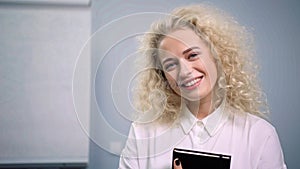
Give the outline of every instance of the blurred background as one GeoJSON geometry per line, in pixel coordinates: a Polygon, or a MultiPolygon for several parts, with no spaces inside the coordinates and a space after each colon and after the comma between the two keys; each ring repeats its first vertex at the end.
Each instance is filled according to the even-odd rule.
{"type": "Polygon", "coordinates": [[[108,2],[101,0],[0,0],[0,168],[118,168],[119,154],[124,145],[131,121],[130,89],[136,73],[131,69],[134,59],[139,56],[135,53],[138,45],[137,38],[145,32],[153,21],[160,18],[177,6],[199,3],[208,3],[228,12],[241,24],[249,28],[254,35],[255,41],[257,58],[260,65],[260,78],[262,86],[267,95],[271,113],[269,121],[275,126],[279,135],[288,168],[293,169],[299,169],[298,157],[300,137],[299,108],[300,83],[298,79],[300,72],[299,64],[300,40],[298,29],[300,25],[300,3],[295,0],[259,0],[245,1],[231,0],[227,1],[217,0],[208,1],[194,0],[168,0],[164,1],[112,0],[108,2]]]}

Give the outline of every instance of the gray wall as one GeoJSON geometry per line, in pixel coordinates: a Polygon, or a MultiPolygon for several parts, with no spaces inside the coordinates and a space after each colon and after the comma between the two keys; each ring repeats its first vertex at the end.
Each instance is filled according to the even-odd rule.
{"type": "MultiPolygon", "coordinates": [[[[132,13],[149,12],[167,12],[177,6],[193,3],[202,2],[200,1],[185,1],[173,0],[161,1],[157,0],[151,1],[142,1],[132,0],[122,1],[114,0],[107,2],[98,0],[94,0],[92,6],[92,32],[94,32],[92,50],[92,93],[91,132],[90,159],[90,168],[117,168],[119,159],[118,154],[124,143],[130,122],[124,112],[119,112],[118,105],[114,104],[114,97],[123,96],[122,94],[117,94],[114,92],[120,92],[117,88],[111,89],[114,84],[114,72],[118,70],[120,65],[125,67],[123,61],[128,59],[128,55],[134,53],[137,43],[135,37],[126,37],[142,30],[147,30],[148,26],[155,17],[149,16],[148,20],[140,20],[134,23],[126,24],[124,17],[132,13]],[[112,138],[104,140],[103,137],[107,137],[112,138]],[[116,134],[108,134],[112,132],[116,134]]],[[[261,71],[260,76],[263,87],[268,97],[268,101],[272,112],[270,119],[271,123],[275,126],[278,132],[284,152],[286,161],[289,168],[294,169],[299,168],[298,157],[300,137],[298,129],[300,129],[300,123],[297,122],[300,117],[298,112],[299,106],[299,102],[298,97],[300,93],[300,84],[298,79],[300,72],[298,65],[300,64],[300,58],[296,55],[300,53],[298,29],[300,25],[299,17],[300,13],[299,9],[300,5],[296,0],[281,1],[277,0],[262,0],[242,1],[235,0],[227,1],[215,0],[210,3],[230,13],[242,24],[253,29],[256,41],[257,53],[258,59],[261,65],[261,71]]],[[[126,69],[122,69],[124,74],[119,77],[120,82],[124,81],[124,85],[131,83],[125,80],[133,74],[126,75],[126,69]]]]}

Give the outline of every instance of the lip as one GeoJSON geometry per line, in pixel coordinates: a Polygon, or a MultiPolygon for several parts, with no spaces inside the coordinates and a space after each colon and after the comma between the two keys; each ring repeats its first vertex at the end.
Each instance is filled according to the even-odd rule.
{"type": "Polygon", "coordinates": [[[204,77],[204,75],[203,75],[193,78],[185,80],[184,81],[180,83],[180,87],[187,90],[192,90],[199,86],[204,77]],[[190,86],[185,86],[185,84],[187,84],[193,81],[195,80],[199,80],[192,85],[190,86]]]}

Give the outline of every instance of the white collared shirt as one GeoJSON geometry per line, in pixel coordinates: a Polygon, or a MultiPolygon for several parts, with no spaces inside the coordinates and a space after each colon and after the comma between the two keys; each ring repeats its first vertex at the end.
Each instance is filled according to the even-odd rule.
{"type": "MultiPolygon", "coordinates": [[[[264,120],[248,113],[238,113],[223,109],[226,106],[221,106],[204,119],[199,120],[186,108],[183,109],[182,114],[173,125],[162,124],[158,122],[154,122],[143,124],[133,123],[130,130],[127,142],[120,159],[119,168],[124,169],[132,168],[133,169],[146,169],[150,168],[161,169],[171,169],[172,163],[172,152],[173,148],[178,148],[189,149],[207,152],[224,154],[231,156],[231,169],[286,169],[282,151],[278,136],[275,129],[271,124],[264,120]]],[[[199,168],[202,166],[199,163],[199,168]]]]}

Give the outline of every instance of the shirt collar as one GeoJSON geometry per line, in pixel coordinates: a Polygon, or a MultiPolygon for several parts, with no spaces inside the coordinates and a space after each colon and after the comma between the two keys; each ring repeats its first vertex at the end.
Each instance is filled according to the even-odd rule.
{"type": "Polygon", "coordinates": [[[227,121],[228,117],[228,115],[225,110],[224,112],[225,106],[225,100],[216,110],[203,119],[201,120],[197,119],[189,110],[186,106],[183,106],[182,110],[182,114],[180,118],[179,117],[180,123],[185,133],[187,135],[198,121],[202,121],[202,122],[204,125],[205,130],[207,131],[210,136],[213,136],[223,124],[227,121]]]}

